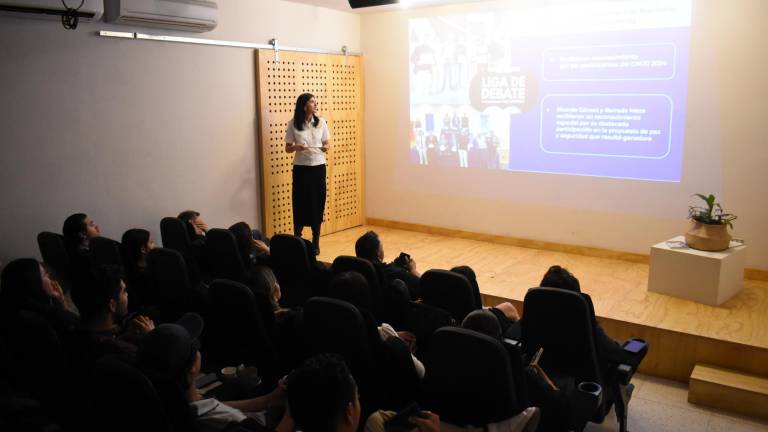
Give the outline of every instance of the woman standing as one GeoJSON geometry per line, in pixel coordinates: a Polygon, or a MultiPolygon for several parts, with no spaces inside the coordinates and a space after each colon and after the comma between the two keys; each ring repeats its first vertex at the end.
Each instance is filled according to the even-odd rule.
{"type": "Polygon", "coordinates": [[[286,152],[291,153],[295,152],[292,178],[293,182],[292,195],[294,230],[295,235],[300,236],[304,226],[310,226],[312,231],[312,241],[315,255],[319,255],[319,239],[326,198],[326,159],[325,154],[329,148],[329,134],[327,124],[325,120],[317,116],[316,98],[311,93],[304,93],[298,97],[296,104],[293,120],[289,123],[286,132],[286,152]]]}

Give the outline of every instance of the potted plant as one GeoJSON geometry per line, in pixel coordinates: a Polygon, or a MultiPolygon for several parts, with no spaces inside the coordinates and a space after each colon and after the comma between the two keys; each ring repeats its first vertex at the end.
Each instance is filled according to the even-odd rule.
{"type": "Polygon", "coordinates": [[[719,251],[727,249],[730,244],[731,236],[728,231],[728,227],[732,227],[732,222],[737,216],[724,212],[720,204],[715,201],[716,199],[714,195],[694,194],[699,198],[705,202],[706,206],[690,206],[688,218],[692,220],[692,226],[684,236],[689,247],[700,250],[709,251],[719,251]]]}

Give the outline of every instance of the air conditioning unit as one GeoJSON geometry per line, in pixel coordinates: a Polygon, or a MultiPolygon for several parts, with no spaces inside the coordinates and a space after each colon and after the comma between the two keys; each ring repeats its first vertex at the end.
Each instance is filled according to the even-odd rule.
{"type": "MultiPolygon", "coordinates": [[[[62,0],[0,0],[0,16],[9,16],[26,18],[59,19],[65,10],[62,0]]],[[[81,21],[96,21],[101,18],[104,10],[103,0],[85,0],[77,12],[78,16],[81,21]]],[[[80,0],[65,0],[67,6],[74,9],[80,5],[80,0]]]]}
{"type": "Polygon", "coordinates": [[[155,27],[178,30],[201,32],[213,30],[217,26],[218,6],[216,0],[104,0],[105,13],[104,20],[111,23],[143,27],[155,27]]]}

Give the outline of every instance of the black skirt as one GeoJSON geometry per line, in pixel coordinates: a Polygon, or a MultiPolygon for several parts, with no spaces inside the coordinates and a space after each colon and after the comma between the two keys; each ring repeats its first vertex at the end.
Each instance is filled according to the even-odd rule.
{"type": "Polygon", "coordinates": [[[326,164],[313,166],[294,165],[292,174],[293,186],[292,193],[293,215],[294,227],[311,226],[318,226],[322,223],[326,197],[326,164]]]}

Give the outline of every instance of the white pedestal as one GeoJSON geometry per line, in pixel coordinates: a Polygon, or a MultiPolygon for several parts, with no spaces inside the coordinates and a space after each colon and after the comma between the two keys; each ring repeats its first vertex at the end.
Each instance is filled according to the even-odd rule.
{"type": "MultiPolygon", "coordinates": [[[[723,303],[739,292],[743,287],[746,246],[732,241],[729,249],[718,252],[709,252],[688,248],[671,248],[666,241],[651,246],[648,291],[679,297],[710,305],[717,306],[723,303]]],[[[685,242],[683,235],[669,240],[669,242],[685,242]]]]}

